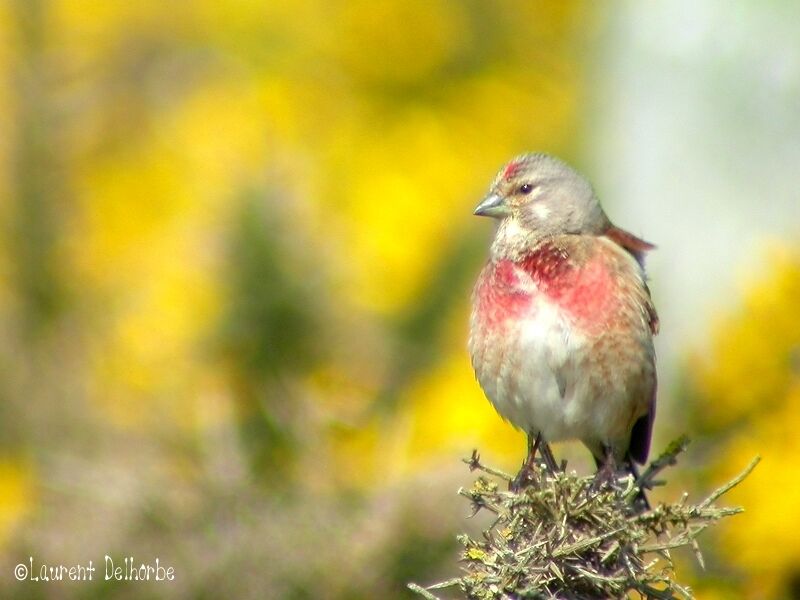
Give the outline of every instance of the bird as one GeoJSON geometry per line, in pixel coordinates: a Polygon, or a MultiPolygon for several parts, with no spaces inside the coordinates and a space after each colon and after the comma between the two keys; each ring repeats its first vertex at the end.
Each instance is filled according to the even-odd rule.
{"type": "MultiPolygon", "coordinates": [[[[473,214],[492,218],[498,222],[487,260],[473,289],[468,346],[472,366],[483,391],[500,416],[527,434],[528,455],[511,487],[520,487],[531,481],[537,450],[550,471],[558,468],[548,443],[577,439],[589,449],[598,467],[597,475],[612,478],[619,468],[639,477],[635,464],[644,464],[648,457],[656,410],[657,373],[653,337],[658,333],[659,321],[648,286],[644,268],[645,254],[656,246],[611,223],[588,180],[562,160],[544,153],[527,153],[514,158],[497,173],[482,201],[476,207],[473,214]]],[[[650,507],[641,490],[644,506],[650,507]]]]}

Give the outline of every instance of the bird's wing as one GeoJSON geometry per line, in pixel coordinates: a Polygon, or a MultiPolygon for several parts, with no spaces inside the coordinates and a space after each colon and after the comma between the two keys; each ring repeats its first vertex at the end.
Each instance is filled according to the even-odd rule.
{"type": "Polygon", "coordinates": [[[636,421],[631,431],[628,453],[633,460],[640,464],[644,464],[647,460],[651,443],[653,427],[655,419],[657,386],[656,374],[654,371],[653,376],[654,380],[648,412],[636,421]]]}
{"type": "MultiPolygon", "coordinates": [[[[624,249],[634,257],[642,269],[644,269],[644,259],[646,252],[655,249],[656,246],[626,231],[611,224],[605,231],[603,235],[624,249]]],[[[653,305],[649,288],[645,281],[644,288],[646,295],[646,302],[644,302],[644,307],[652,334],[655,335],[659,332],[659,318],[654,305],[653,305]]]]}
{"type": "Polygon", "coordinates": [[[644,257],[647,251],[655,249],[654,245],[634,235],[627,231],[610,224],[603,234],[610,239],[633,255],[642,267],[644,266],[644,257]]]}
{"type": "MultiPolygon", "coordinates": [[[[659,330],[659,318],[652,300],[651,294],[645,279],[643,265],[644,253],[655,248],[655,246],[617,227],[611,226],[604,235],[618,246],[625,250],[636,259],[641,269],[641,287],[635,296],[652,335],[656,335],[659,330]]],[[[648,411],[635,422],[632,429],[628,453],[633,460],[643,465],[646,461],[649,453],[656,411],[657,375],[654,368],[653,375],[652,387],[648,401],[648,411]]]]}
{"type": "MultiPolygon", "coordinates": [[[[648,413],[637,420],[632,430],[629,451],[632,458],[640,464],[644,464],[648,457],[656,411],[657,381],[657,373],[654,368],[653,373],[652,393],[649,403],[648,413]]],[[[645,283],[646,298],[645,307],[648,316],[651,333],[655,336],[659,330],[659,319],[648,288],[645,283]]]]}
{"type": "Polygon", "coordinates": [[[650,290],[646,283],[644,283],[644,289],[646,293],[646,301],[644,307],[646,311],[651,332],[654,336],[659,333],[660,323],[658,315],[652,300],[650,290]]]}

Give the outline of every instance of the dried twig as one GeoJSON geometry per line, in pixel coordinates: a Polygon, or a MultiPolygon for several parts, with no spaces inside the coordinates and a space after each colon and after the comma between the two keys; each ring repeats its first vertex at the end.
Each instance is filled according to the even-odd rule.
{"type": "Polygon", "coordinates": [[[632,503],[640,486],[647,487],[658,484],[655,477],[668,466],[676,464],[677,456],[687,447],[688,439],[684,437],[675,441],[634,481],[630,475],[621,476],[610,485],[597,489],[593,477],[580,477],[574,474],[538,472],[537,483],[517,493],[505,490],[512,478],[507,474],[482,464],[476,451],[466,462],[471,468],[501,479],[500,484],[481,474],[469,490],[458,490],[472,502],[475,513],[485,508],[496,515],[494,522],[479,541],[463,534],[459,539],[463,547],[463,576],[424,588],[412,583],[408,587],[428,600],[438,600],[429,590],[458,586],[467,598],[479,600],[509,600],[519,598],[622,598],[631,590],[648,599],[692,599],[691,590],[673,580],[673,564],[669,553],[671,549],[685,547],[693,552],[702,567],[703,562],[696,536],[720,519],[741,512],[741,508],[716,507],[712,503],[748,476],[758,462],[758,457],[739,475],[697,504],[690,504],[685,494],[676,502],[659,505],[647,512],[638,512],[632,503]]]}

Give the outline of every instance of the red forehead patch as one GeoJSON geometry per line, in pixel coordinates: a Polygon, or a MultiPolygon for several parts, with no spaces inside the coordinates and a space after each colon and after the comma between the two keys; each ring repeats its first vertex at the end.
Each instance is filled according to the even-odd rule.
{"type": "Polygon", "coordinates": [[[519,171],[522,166],[522,161],[511,161],[505,168],[503,174],[503,178],[509,179],[513,177],[519,171]]]}

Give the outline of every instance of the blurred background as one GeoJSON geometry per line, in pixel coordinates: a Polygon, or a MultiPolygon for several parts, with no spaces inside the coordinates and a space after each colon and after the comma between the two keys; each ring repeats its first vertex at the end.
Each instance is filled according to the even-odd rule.
{"type": "MultiPolygon", "coordinates": [[[[681,556],[679,578],[694,585],[700,598],[800,598],[800,540],[794,531],[800,458],[800,237],[800,5],[788,0],[763,3],[718,0],[653,2],[423,0],[116,2],[5,0],[0,5],[0,593],[3,598],[410,598],[405,582],[427,583],[458,574],[456,533],[486,525],[455,492],[473,479],[460,460],[479,447],[485,462],[513,471],[524,455],[524,439],[494,413],[473,379],[465,347],[470,288],[486,256],[491,224],[470,214],[498,167],[527,149],[555,153],[588,174],[613,221],[659,246],[648,259],[653,295],[661,315],[659,412],[655,450],[682,432],[695,440],[667,490],[655,491],[655,499],[708,493],[759,453],[765,458],[751,478],[726,499],[748,510],[705,536],[706,572],[681,556]],[[103,555],[173,565],[177,579],[167,583],[40,583],[15,581],[12,568],[32,556],[36,564],[102,563],[103,555]]],[[[590,468],[583,449],[567,443],[556,448],[580,472],[590,468]]]]}

